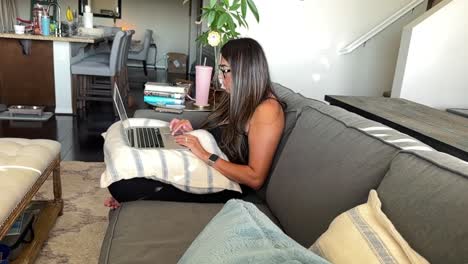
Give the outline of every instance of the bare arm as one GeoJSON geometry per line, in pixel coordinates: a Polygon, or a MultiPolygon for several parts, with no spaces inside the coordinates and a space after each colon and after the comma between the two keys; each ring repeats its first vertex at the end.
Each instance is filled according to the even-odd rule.
{"type": "MultiPolygon", "coordinates": [[[[267,100],[257,107],[249,123],[248,133],[249,155],[249,160],[248,165],[243,165],[235,164],[219,158],[213,166],[213,167],[232,180],[250,187],[256,190],[262,186],[268,174],[275,153],[284,128],[284,114],[280,104],[276,101],[272,100],[267,100]]],[[[210,154],[208,152],[202,159],[207,160],[210,154]]]]}

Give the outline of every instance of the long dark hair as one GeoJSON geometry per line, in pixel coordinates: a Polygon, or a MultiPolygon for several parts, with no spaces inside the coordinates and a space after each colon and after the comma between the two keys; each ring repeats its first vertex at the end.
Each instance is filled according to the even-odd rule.
{"type": "Polygon", "coordinates": [[[222,135],[221,140],[218,144],[223,151],[232,161],[236,161],[245,164],[248,162],[247,143],[243,139],[248,121],[249,121],[258,105],[271,96],[275,96],[272,87],[267,60],[261,45],[255,40],[249,38],[233,39],[226,43],[221,49],[221,55],[230,65],[232,77],[232,82],[230,94],[225,92],[221,94],[216,108],[209,116],[203,127],[209,129],[220,125],[225,124],[222,135]]]}

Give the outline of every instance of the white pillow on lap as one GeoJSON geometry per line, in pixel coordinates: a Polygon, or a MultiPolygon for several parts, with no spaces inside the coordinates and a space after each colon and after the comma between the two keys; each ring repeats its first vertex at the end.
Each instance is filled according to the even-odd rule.
{"type": "MultiPolygon", "coordinates": [[[[106,170],[101,176],[101,188],[106,188],[114,182],[125,179],[130,179],[139,177],[152,179],[167,183],[187,192],[199,194],[213,193],[225,190],[229,190],[241,192],[239,184],[229,179],[197,157],[189,150],[149,149],[138,149],[128,146],[126,136],[123,132],[121,122],[116,122],[109,128],[104,136],[105,140],[104,147],[104,154],[106,166],[106,170]]],[[[227,160],[226,156],[219,148],[213,136],[207,130],[197,130],[187,133],[197,137],[204,149],[219,156],[221,158],[227,160]]],[[[128,120],[132,126],[159,127],[169,126],[167,122],[153,119],[133,118],[128,120]]]]}

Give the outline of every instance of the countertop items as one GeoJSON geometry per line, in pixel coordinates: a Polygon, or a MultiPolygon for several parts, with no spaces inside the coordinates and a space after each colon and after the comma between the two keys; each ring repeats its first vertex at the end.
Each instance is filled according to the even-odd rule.
{"type": "Polygon", "coordinates": [[[26,34],[18,35],[20,34],[8,33],[0,33],[0,38],[21,39],[35,40],[52,41],[68,42],[83,43],[94,43],[99,42],[105,39],[107,37],[89,36],[78,36],[66,37],[46,36],[38,35],[26,34]]]}
{"type": "Polygon", "coordinates": [[[16,34],[25,34],[25,26],[23,25],[14,25],[15,33],[16,34]]]}

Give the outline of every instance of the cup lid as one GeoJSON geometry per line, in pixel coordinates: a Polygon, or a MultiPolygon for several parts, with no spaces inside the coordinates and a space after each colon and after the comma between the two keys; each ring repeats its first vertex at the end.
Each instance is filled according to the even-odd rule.
{"type": "Polygon", "coordinates": [[[197,65],[194,67],[198,68],[196,67],[201,68],[214,68],[211,66],[197,65]]]}

